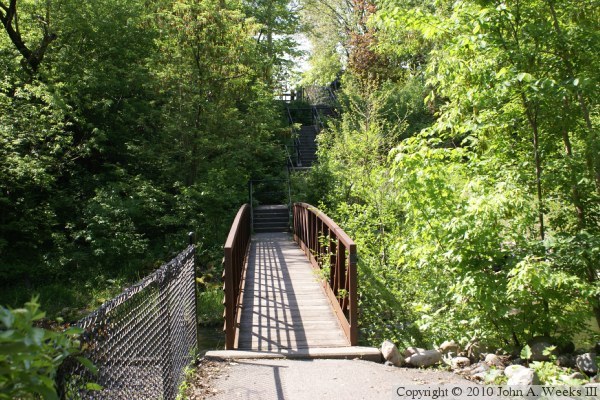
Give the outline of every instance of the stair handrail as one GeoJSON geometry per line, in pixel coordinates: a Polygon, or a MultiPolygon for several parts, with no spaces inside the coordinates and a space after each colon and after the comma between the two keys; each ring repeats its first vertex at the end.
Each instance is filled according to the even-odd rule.
{"type": "Polygon", "coordinates": [[[301,157],[300,142],[294,126],[294,122],[289,106],[286,105],[286,109],[290,126],[290,130],[292,139],[294,144],[293,145],[297,161],[297,166],[301,167],[302,165],[301,157]]]}
{"type": "Polygon", "coordinates": [[[317,132],[319,132],[325,128],[325,126],[320,117],[319,112],[316,106],[314,104],[312,107],[312,111],[314,124],[317,128],[317,132]]]}
{"type": "Polygon", "coordinates": [[[288,148],[289,147],[291,147],[287,145],[286,144],[285,149],[287,161],[287,171],[289,175],[290,171],[290,170],[295,171],[296,166],[295,166],[288,148]]]}
{"type": "MultiPolygon", "coordinates": [[[[291,185],[290,178],[289,174],[285,179],[278,178],[258,179],[253,179],[249,180],[249,198],[251,210],[253,211],[254,187],[255,183],[276,182],[285,182],[287,187],[287,206],[291,213],[292,204],[291,191],[291,185]]],[[[253,226],[253,220],[252,222],[252,228],[253,226]]]]}

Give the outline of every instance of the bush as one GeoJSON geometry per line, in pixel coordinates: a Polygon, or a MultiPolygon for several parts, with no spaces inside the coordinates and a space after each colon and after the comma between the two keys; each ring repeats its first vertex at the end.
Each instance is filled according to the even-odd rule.
{"type": "MultiPolygon", "coordinates": [[[[79,328],[70,328],[63,332],[55,332],[35,327],[34,322],[43,318],[45,314],[40,309],[39,300],[35,297],[30,301],[26,303],[24,308],[10,309],[0,306],[0,399],[29,399],[41,397],[45,399],[58,399],[55,383],[56,374],[59,367],[66,358],[76,354],[79,346],[77,337],[80,332],[79,328]]],[[[90,362],[78,356],[80,362],[92,369],[90,362]]]]}

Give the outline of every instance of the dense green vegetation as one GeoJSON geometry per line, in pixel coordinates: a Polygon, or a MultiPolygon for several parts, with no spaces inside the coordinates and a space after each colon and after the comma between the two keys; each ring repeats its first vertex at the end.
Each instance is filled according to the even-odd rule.
{"type": "MultiPolygon", "coordinates": [[[[75,356],[79,351],[79,344],[77,337],[81,329],[72,327],[63,332],[59,332],[31,326],[46,315],[39,310],[38,300],[34,298],[25,304],[24,308],[10,310],[0,305],[0,328],[3,332],[0,336],[0,381],[0,399],[58,399],[55,386],[58,367],[70,356],[75,356]]],[[[94,374],[97,370],[86,358],[78,357],[76,358],[94,374]]],[[[87,389],[97,389],[98,385],[88,384],[87,389]]]]}
{"type": "Polygon", "coordinates": [[[561,342],[587,331],[590,318],[600,322],[600,108],[599,96],[600,8],[597,1],[569,1],[539,0],[497,1],[395,0],[344,2],[332,0],[315,4],[307,0],[307,10],[323,8],[340,15],[337,26],[319,25],[310,36],[318,48],[308,80],[330,72],[332,67],[344,66],[339,119],[330,121],[328,129],[320,135],[320,164],[305,181],[319,183],[304,193],[310,201],[319,203],[355,239],[360,250],[361,314],[363,338],[374,345],[388,337],[406,345],[439,343],[449,338],[465,343],[475,337],[493,348],[518,349],[535,335],[551,335],[561,342]]]}
{"type": "MultiPolygon", "coordinates": [[[[277,86],[290,77],[290,57],[297,54],[291,35],[302,27],[314,46],[306,83],[325,84],[340,77],[339,118],[330,119],[320,138],[319,165],[294,181],[295,198],[318,204],[354,238],[360,248],[360,315],[364,342],[377,345],[385,337],[411,346],[453,339],[464,343],[475,337],[494,348],[519,348],[534,335],[551,335],[564,342],[586,332],[590,318],[600,322],[600,75],[600,10],[597,0],[468,0],[456,2],[447,0],[301,0],[298,4],[280,0],[151,0],[101,0],[91,3],[68,0],[0,0],[0,304],[19,306],[36,293],[51,315],[72,318],[81,310],[93,308],[185,247],[188,231],[196,231],[203,303],[218,305],[221,249],[235,211],[247,198],[247,180],[279,175],[286,159],[280,141],[288,131],[281,107],[272,98],[277,86]]],[[[200,319],[212,323],[214,313],[207,307],[200,319]]]]}
{"type": "Polygon", "coordinates": [[[196,231],[199,263],[204,273],[220,278],[221,247],[238,206],[246,200],[248,179],[278,174],[285,156],[276,136],[285,125],[280,107],[273,100],[274,83],[287,72],[285,54],[293,50],[287,33],[295,31],[295,18],[282,19],[286,2],[276,1],[201,0],[162,1],[104,0],[90,3],[68,0],[44,1],[0,1],[0,224],[0,304],[19,306],[36,293],[51,316],[62,314],[71,319],[78,309],[93,308],[187,246],[187,231],[196,231]]]}

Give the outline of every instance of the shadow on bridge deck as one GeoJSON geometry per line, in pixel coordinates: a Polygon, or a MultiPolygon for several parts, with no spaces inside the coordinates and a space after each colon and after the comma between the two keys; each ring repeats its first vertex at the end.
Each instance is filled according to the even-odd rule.
{"type": "Polygon", "coordinates": [[[252,237],[242,297],[242,303],[237,345],[238,350],[268,351],[273,352],[284,351],[289,354],[302,349],[342,347],[350,346],[322,288],[318,276],[303,252],[292,240],[288,233],[259,233],[252,237]]]}

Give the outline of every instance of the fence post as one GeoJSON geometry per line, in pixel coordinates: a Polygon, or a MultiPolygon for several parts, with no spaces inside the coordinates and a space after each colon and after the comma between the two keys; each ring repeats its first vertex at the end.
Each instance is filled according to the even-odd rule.
{"type": "Polygon", "coordinates": [[[200,350],[200,333],[198,327],[199,324],[198,319],[198,302],[199,292],[197,282],[197,278],[198,279],[195,261],[195,243],[196,239],[195,236],[195,232],[191,231],[188,233],[189,245],[194,247],[191,255],[193,263],[193,269],[194,301],[194,316],[196,336],[196,349],[195,354],[198,354],[200,350]]]}
{"type": "Polygon", "coordinates": [[[170,265],[166,267],[165,274],[159,282],[158,286],[159,290],[159,298],[161,298],[164,303],[164,307],[166,312],[166,317],[162,319],[166,326],[166,348],[167,350],[166,359],[163,365],[162,371],[163,389],[163,399],[168,400],[175,399],[177,391],[176,384],[176,380],[173,374],[174,370],[173,359],[171,320],[172,320],[170,302],[169,285],[171,274],[170,265]]]}

